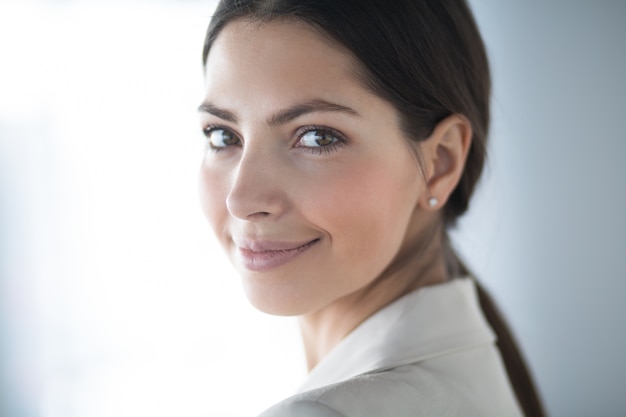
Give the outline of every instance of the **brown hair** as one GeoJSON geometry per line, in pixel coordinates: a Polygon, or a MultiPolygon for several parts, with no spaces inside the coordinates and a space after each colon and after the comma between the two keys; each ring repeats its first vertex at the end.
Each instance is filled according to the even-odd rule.
{"type": "MultiPolygon", "coordinates": [[[[462,177],[442,210],[442,232],[446,263],[450,276],[469,275],[469,271],[455,254],[449,242],[446,232],[467,209],[470,199],[484,166],[490,113],[491,81],[485,47],[466,0],[221,0],[208,28],[203,51],[203,61],[205,65],[212,44],[224,26],[235,19],[248,19],[266,21],[274,19],[294,19],[312,25],[352,52],[361,65],[361,75],[366,86],[377,95],[391,103],[400,114],[401,126],[408,138],[418,142],[427,139],[440,121],[453,114],[462,114],[471,122],[473,134],[472,141],[462,177]]],[[[526,416],[541,417],[545,414],[529,373],[512,335],[491,299],[482,287],[478,285],[479,300],[484,314],[497,335],[499,348],[514,390],[526,416]]]]}

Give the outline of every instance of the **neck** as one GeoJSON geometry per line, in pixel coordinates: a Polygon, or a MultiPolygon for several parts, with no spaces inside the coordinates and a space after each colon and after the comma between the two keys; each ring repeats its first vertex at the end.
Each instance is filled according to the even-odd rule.
{"type": "Polygon", "coordinates": [[[299,322],[304,344],[308,369],[311,370],[336,346],[351,332],[364,321],[379,310],[402,296],[419,288],[444,282],[448,279],[444,256],[441,247],[439,228],[437,228],[434,241],[431,239],[427,248],[419,248],[419,244],[410,246],[404,253],[399,255],[386,271],[364,288],[335,301],[319,310],[300,317],[299,322]]]}

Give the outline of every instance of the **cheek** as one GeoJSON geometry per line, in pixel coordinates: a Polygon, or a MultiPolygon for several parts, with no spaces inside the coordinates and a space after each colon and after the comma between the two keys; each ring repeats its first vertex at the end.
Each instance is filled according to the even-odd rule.
{"type": "Polygon", "coordinates": [[[344,258],[361,262],[369,260],[384,267],[398,251],[403,240],[410,219],[417,204],[419,193],[419,182],[413,173],[416,172],[412,158],[405,163],[397,158],[387,164],[385,160],[375,159],[368,163],[361,161],[357,164],[347,164],[322,186],[316,188],[316,203],[312,204],[317,219],[331,237],[333,244],[341,253],[344,258]]]}
{"type": "Polygon", "coordinates": [[[199,194],[201,205],[203,212],[217,236],[221,238],[221,232],[224,228],[227,217],[226,199],[228,191],[228,186],[226,178],[222,175],[214,168],[209,167],[205,162],[200,169],[199,182],[199,194]]]}

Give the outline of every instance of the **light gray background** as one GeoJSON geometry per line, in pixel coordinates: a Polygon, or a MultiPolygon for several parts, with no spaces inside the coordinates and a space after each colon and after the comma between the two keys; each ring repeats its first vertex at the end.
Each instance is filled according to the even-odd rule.
{"type": "Polygon", "coordinates": [[[494,294],[516,331],[532,367],[549,412],[554,416],[626,416],[626,361],[622,357],[626,350],[626,275],[623,264],[626,253],[626,194],[626,138],[624,121],[626,114],[626,1],[515,1],[473,0],[472,5],[490,55],[494,83],[493,120],[491,140],[491,159],[479,197],[457,234],[457,244],[494,294]]]}

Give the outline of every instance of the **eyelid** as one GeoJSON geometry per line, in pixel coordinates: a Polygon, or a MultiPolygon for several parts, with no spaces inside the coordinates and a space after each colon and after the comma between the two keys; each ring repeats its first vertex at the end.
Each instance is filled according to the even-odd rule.
{"type": "Polygon", "coordinates": [[[221,124],[211,123],[207,123],[209,124],[204,124],[202,128],[202,131],[206,134],[214,130],[219,129],[225,130],[230,132],[234,134],[238,137],[240,136],[231,128],[227,126],[221,124]]]}
{"type": "Polygon", "coordinates": [[[293,147],[310,153],[321,154],[323,153],[328,154],[338,150],[349,142],[348,138],[342,133],[336,129],[322,125],[306,125],[298,128],[295,133],[296,141],[293,147]],[[312,147],[300,145],[299,143],[306,133],[318,131],[328,132],[338,140],[330,145],[312,147]]]}
{"type": "Polygon", "coordinates": [[[296,137],[296,145],[305,134],[316,131],[324,131],[330,133],[337,138],[340,142],[347,143],[348,141],[347,137],[342,133],[336,129],[327,126],[321,125],[307,125],[298,128],[295,132],[294,136],[296,137]]]}
{"type": "Polygon", "coordinates": [[[231,146],[218,147],[211,144],[210,137],[211,133],[216,130],[222,130],[226,131],[230,133],[235,137],[236,137],[239,142],[239,147],[243,142],[240,135],[233,129],[227,126],[220,124],[207,124],[202,127],[203,133],[205,137],[206,143],[207,148],[216,151],[223,150],[231,146]]]}

